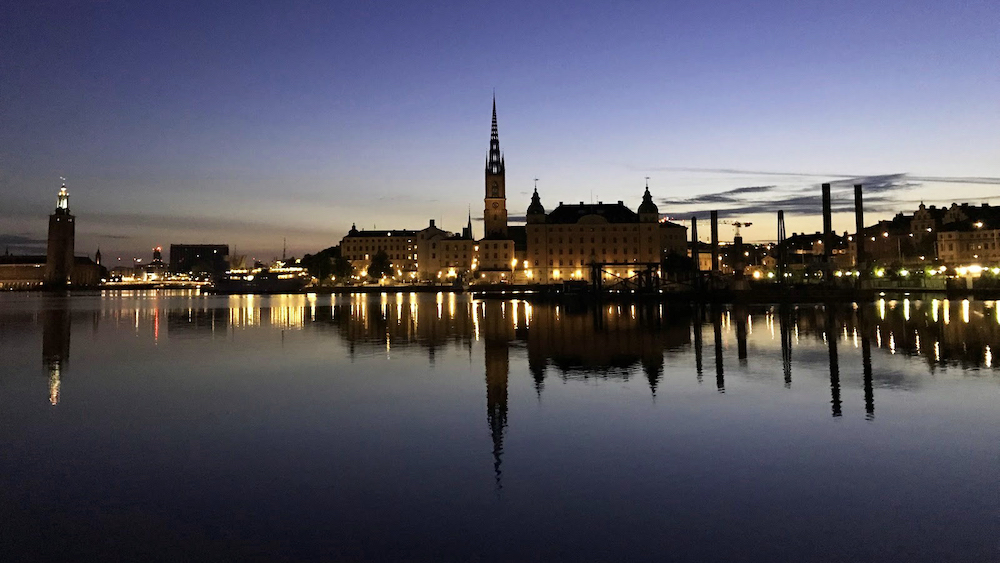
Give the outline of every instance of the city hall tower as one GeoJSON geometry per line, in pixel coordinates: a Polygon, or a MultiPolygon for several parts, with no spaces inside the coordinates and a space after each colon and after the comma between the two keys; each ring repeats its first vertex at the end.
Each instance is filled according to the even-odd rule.
{"type": "Polygon", "coordinates": [[[64,183],[58,194],[57,206],[55,210],[49,217],[47,248],[44,282],[47,287],[65,287],[70,281],[74,264],[75,220],[69,209],[69,194],[64,183]]]}

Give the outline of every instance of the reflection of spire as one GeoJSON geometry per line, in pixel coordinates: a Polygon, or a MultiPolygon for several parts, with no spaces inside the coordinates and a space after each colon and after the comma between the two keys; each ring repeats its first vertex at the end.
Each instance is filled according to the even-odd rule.
{"type": "Polygon", "coordinates": [[[502,489],[501,476],[501,466],[503,450],[503,440],[507,422],[507,416],[508,356],[507,342],[497,341],[492,341],[488,339],[485,343],[485,356],[487,395],[487,417],[491,432],[493,444],[494,470],[497,489],[502,489]]]}
{"type": "Polygon", "coordinates": [[[540,400],[542,392],[544,388],[545,366],[534,366],[529,364],[529,370],[531,371],[534,382],[534,386],[538,399],[540,400]]]}
{"type": "Polygon", "coordinates": [[[65,302],[61,302],[51,309],[45,309],[42,313],[43,334],[42,343],[42,350],[43,364],[46,369],[49,381],[49,400],[52,405],[58,404],[60,397],[61,378],[69,358],[70,342],[70,315],[65,302]]]}
{"type": "Polygon", "coordinates": [[[490,428],[493,445],[494,471],[497,491],[502,490],[501,467],[503,451],[503,441],[507,423],[508,406],[507,402],[508,396],[509,354],[505,317],[501,304],[494,301],[486,304],[484,308],[485,325],[484,352],[485,374],[487,390],[487,418],[490,428]]]}
{"type": "Polygon", "coordinates": [[[660,354],[658,363],[654,358],[652,361],[643,361],[643,369],[649,383],[651,392],[654,399],[655,399],[658,384],[662,376],[663,368],[663,358],[660,354]]]}

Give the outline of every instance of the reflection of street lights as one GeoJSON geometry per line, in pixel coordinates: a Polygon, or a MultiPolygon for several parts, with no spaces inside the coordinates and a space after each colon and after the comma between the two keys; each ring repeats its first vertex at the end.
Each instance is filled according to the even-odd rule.
{"type": "Polygon", "coordinates": [[[517,258],[513,258],[511,262],[511,282],[513,283],[514,278],[515,274],[515,269],[518,262],[517,258]]]}

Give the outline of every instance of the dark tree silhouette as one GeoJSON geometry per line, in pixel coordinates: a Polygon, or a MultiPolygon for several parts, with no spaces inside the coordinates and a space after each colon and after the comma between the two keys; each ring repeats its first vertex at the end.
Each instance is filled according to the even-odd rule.
{"type": "Polygon", "coordinates": [[[374,280],[378,280],[382,277],[391,273],[392,265],[385,251],[381,249],[372,257],[367,273],[368,277],[374,280]]]}
{"type": "Polygon", "coordinates": [[[353,266],[350,261],[343,257],[338,255],[331,260],[331,273],[336,279],[341,280],[351,277],[354,273],[355,268],[353,266]]]}

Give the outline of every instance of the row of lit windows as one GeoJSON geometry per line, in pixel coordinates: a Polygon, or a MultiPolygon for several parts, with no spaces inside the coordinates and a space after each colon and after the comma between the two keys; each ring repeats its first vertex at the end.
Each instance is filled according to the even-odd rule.
{"type": "MultiPolygon", "coordinates": [[[[558,241],[553,240],[549,244],[562,244],[564,241],[562,237],[558,237],[558,241]]],[[[612,244],[618,244],[618,237],[612,237],[612,244]]],[[[601,237],[601,244],[607,243],[607,237],[601,237]]],[[[582,244],[586,243],[585,237],[580,237],[579,242],[582,244]]],[[[566,241],[570,244],[574,243],[574,239],[569,237],[566,241]]],[[[596,237],[590,237],[590,243],[596,243],[596,237]]],[[[628,237],[623,237],[622,243],[629,243],[628,237]]],[[[536,237],[534,240],[535,245],[540,244],[540,240],[536,237]]],[[[632,242],[639,243],[639,237],[634,237],[632,242]]],[[[653,243],[653,238],[648,236],[648,243],[653,243]]]]}
{"type": "MultiPolygon", "coordinates": [[[[620,230],[617,226],[607,227],[593,227],[575,226],[573,227],[566,227],[567,232],[571,232],[575,229],[581,232],[599,232],[606,232],[609,230],[612,232],[616,232],[620,230]]],[[[563,232],[564,227],[545,226],[544,228],[548,231],[553,232],[563,232]]],[[[621,227],[620,231],[625,232],[629,231],[629,227],[621,227]]],[[[634,232],[639,230],[638,226],[634,226],[630,229],[634,232]]],[[[655,224],[651,224],[647,226],[652,229],[655,224]]]]}
{"type": "MultiPolygon", "coordinates": [[[[560,248],[557,253],[560,255],[567,254],[571,255],[575,253],[573,248],[567,249],[560,248]]],[[[655,249],[651,248],[646,248],[646,254],[655,254],[655,249]]],[[[589,255],[594,255],[598,254],[594,248],[589,248],[589,255]]],[[[548,252],[549,255],[555,255],[555,249],[549,247],[548,252]]],[[[638,255],[641,251],[637,248],[633,248],[631,253],[638,255]]],[[[614,247],[611,254],[615,255],[619,254],[619,249],[614,247]]],[[[601,255],[607,255],[608,253],[606,249],[601,249],[601,255]]],[[[587,253],[584,249],[580,249],[578,253],[582,255],[587,253]]],[[[628,248],[624,248],[621,253],[628,254],[628,248]]],[[[539,250],[535,248],[533,254],[539,254],[539,250]]]]}

